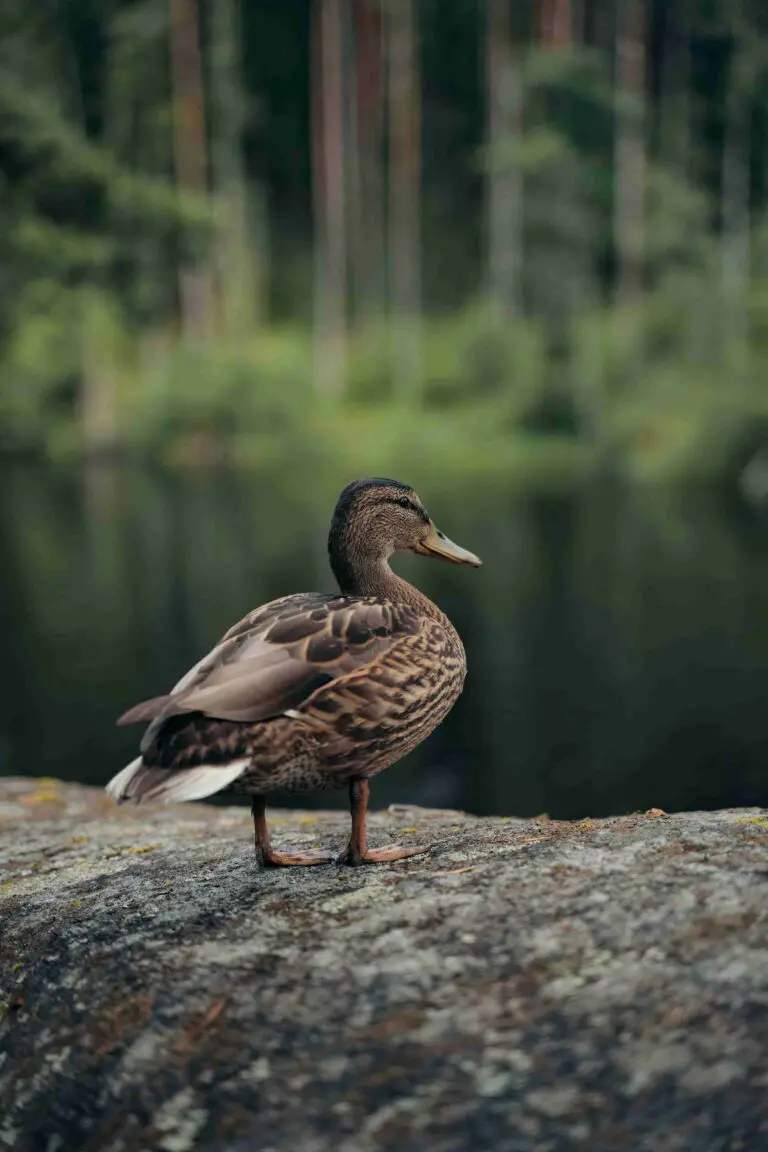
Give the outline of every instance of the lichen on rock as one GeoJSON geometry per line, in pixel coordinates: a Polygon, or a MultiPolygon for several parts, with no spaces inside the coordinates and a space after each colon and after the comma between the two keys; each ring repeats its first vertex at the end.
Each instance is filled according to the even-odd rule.
{"type": "MultiPolygon", "coordinates": [[[[482,818],[402,807],[371,817],[371,843],[414,837],[433,846],[428,856],[356,870],[334,866],[259,872],[254,863],[247,810],[196,805],[149,809],[117,808],[98,790],[46,781],[4,779],[0,789],[0,1146],[37,1152],[145,1152],[149,1149],[281,1152],[461,1152],[465,1149],[645,1149],[700,1152],[768,1147],[768,818],[758,810],[628,816],[575,823],[482,818]]],[[[349,826],[344,814],[281,812],[274,839],[293,848],[344,841],[349,826]]]]}

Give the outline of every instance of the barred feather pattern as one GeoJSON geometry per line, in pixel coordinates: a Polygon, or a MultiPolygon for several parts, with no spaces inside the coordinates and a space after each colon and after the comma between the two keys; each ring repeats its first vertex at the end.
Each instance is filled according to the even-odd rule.
{"type": "Polygon", "coordinates": [[[132,709],[148,719],[154,703],[156,713],[141,745],[145,769],[174,773],[200,765],[225,767],[235,761],[246,761],[248,766],[229,787],[239,792],[304,791],[325,790],[344,786],[352,776],[370,778],[407,754],[441,722],[461,692],[467,668],[463,646],[451,622],[428,600],[433,612],[427,615],[416,606],[370,597],[350,597],[309,594],[284,598],[256,610],[229,630],[215,650],[183,679],[171,695],[132,709]],[[276,672],[283,713],[251,720],[238,720],[206,715],[199,707],[219,684],[223,685],[214,705],[226,712],[228,700],[241,713],[249,708],[254,715],[276,672]],[[240,679],[254,680],[253,699],[240,679]],[[275,652],[287,653],[287,661],[273,659],[275,652]],[[268,671],[266,686],[259,672],[264,666],[268,671]]]}

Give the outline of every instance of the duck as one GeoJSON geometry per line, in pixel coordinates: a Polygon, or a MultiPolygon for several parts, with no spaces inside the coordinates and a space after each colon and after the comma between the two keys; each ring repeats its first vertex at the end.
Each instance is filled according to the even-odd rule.
{"type": "Polygon", "coordinates": [[[482,561],[438,530],[412,486],[394,480],[374,477],[347,484],[335,505],[328,538],[328,555],[338,592],[291,594],[249,611],[168,693],[143,701],[119,717],[118,724],[149,723],[140,744],[140,755],[106,784],[107,793],[119,803],[198,801],[224,791],[250,795],[257,862],[266,867],[319,865],[334,862],[351,866],[391,862],[430,851],[428,846],[395,844],[379,848],[366,846],[366,823],[371,779],[413,750],[441,723],[463,690],[467,666],[463,643],[448,616],[420,590],[391,570],[390,558],[402,552],[478,568],[482,561]],[[273,792],[320,791],[345,787],[350,791],[351,831],[347,848],[337,857],[331,850],[279,851],[272,846],[266,816],[267,797],[273,792]]]}

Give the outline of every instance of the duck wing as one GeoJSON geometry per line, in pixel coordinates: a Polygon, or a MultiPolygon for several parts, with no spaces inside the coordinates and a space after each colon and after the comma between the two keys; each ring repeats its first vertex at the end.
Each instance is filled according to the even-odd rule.
{"type": "Polygon", "coordinates": [[[420,632],[425,620],[410,606],[379,599],[310,594],[286,597],[256,609],[228,631],[210,653],[194,666],[169,693],[140,703],[124,714],[117,723],[151,722],[140,747],[146,751],[166,719],[186,713],[201,713],[210,718],[253,723],[294,711],[319,690],[381,660],[392,647],[420,632]]]}

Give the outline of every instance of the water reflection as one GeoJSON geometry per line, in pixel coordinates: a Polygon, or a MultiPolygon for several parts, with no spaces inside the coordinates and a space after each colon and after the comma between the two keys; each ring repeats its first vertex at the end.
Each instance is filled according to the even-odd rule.
{"type": "MultiPolygon", "coordinates": [[[[423,497],[446,533],[481,554],[486,566],[478,573],[408,557],[398,564],[450,613],[465,640],[470,668],[466,691],[446,723],[413,755],[375,782],[375,804],[403,801],[496,813],[583,816],[660,806],[668,809],[768,802],[768,551],[765,534],[708,499],[634,501],[605,485],[559,497],[521,497],[499,485],[416,478],[423,497]]],[[[165,690],[247,609],[286,592],[333,587],[325,556],[327,521],[337,490],[349,477],[329,468],[307,480],[226,473],[182,475],[160,471],[100,468],[77,471],[18,464],[4,467],[0,523],[0,632],[4,639],[3,690],[0,702],[0,772],[52,776],[103,784],[133,753],[140,729],[116,729],[114,720],[130,703],[165,690]]],[[[335,799],[326,795],[298,802],[325,805],[335,799]]]]}

